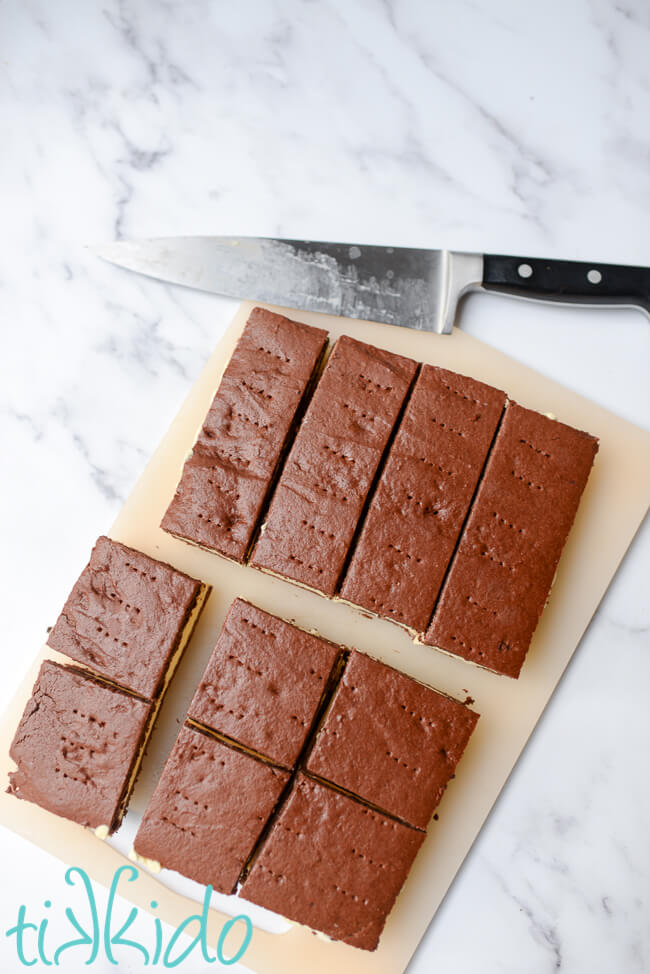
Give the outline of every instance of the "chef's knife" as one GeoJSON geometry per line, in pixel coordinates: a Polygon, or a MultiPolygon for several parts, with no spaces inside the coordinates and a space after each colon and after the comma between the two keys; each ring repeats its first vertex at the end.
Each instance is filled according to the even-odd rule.
{"type": "Polygon", "coordinates": [[[98,256],[131,270],[170,282],[224,295],[306,310],[378,321],[444,334],[451,333],[460,297],[472,289],[482,289],[529,299],[598,306],[637,306],[650,315],[650,268],[574,261],[473,254],[438,250],[331,243],[269,238],[205,236],[119,241],[93,250],[98,256]]]}

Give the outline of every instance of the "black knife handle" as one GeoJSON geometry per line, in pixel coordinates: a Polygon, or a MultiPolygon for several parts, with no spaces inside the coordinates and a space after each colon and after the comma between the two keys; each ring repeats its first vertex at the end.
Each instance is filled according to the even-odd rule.
{"type": "Polygon", "coordinates": [[[586,304],[635,304],[650,312],[650,268],[643,267],[497,255],[484,255],[483,288],[524,297],[569,303],[586,304]]]}

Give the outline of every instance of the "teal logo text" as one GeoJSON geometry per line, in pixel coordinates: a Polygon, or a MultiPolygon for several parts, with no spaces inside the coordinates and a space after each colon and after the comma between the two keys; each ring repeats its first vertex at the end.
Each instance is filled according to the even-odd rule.
{"type": "MultiPolygon", "coordinates": [[[[139,915],[138,908],[132,907],[125,920],[118,921],[114,915],[115,898],[122,876],[129,882],[137,881],[139,873],[137,867],[125,864],[116,870],[110,887],[105,913],[101,919],[91,881],[81,867],[70,867],[65,874],[65,881],[70,887],[79,887],[83,897],[83,911],[65,907],[65,915],[75,933],[72,938],[58,945],[50,944],[47,936],[48,916],[36,923],[28,919],[26,905],[19,906],[16,923],[5,932],[8,938],[14,938],[18,962],[29,968],[39,962],[46,966],[58,966],[63,955],[75,952],[86,966],[91,965],[102,955],[102,959],[116,966],[127,950],[132,957],[138,954],[144,966],[177,967],[195,952],[199,952],[204,962],[231,965],[242,959],[251,941],[253,929],[251,919],[243,914],[231,918],[223,925],[214,953],[210,952],[207,941],[207,923],[212,887],[207,885],[201,912],[188,916],[171,934],[165,944],[160,918],[154,916],[151,936],[144,943],[137,939],[132,928],[139,915]],[[182,935],[189,935],[198,927],[196,935],[188,944],[179,942],[182,935]]],[[[45,900],[44,907],[49,910],[52,906],[51,900],[45,900]]],[[[153,900],[150,904],[152,911],[159,905],[153,900]]]]}

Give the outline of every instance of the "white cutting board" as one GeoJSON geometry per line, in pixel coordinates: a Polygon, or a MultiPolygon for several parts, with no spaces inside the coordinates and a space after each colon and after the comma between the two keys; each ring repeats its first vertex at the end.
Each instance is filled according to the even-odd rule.
{"type": "MultiPolygon", "coordinates": [[[[407,673],[462,700],[470,695],[481,718],[438,812],[374,954],[318,938],[305,928],[276,921],[274,933],[257,926],[241,963],[260,974],[399,974],[404,970],[527,741],[650,505],[650,435],[629,423],[462,332],[443,337],[385,325],[273,308],[301,321],[329,329],[332,340],[344,333],[422,361],[458,371],[502,388],[517,401],[600,437],[600,448],[546,608],[518,681],[501,677],[411,641],[407,633],[387,621],[372,619],[356,610],[186,544],[163,533],[158,525],[176,486],[184,460],[212,400],[223,371],[253,304],[243,303],[109,532],[114,537],[212,584],[214,590],[168,694],[147,752],[124,827],[114,841],[103,842],[86,830],[0,792],[0,822],[70,864],[83,866],[94,881],[109,886],[115,869],[125,861],[119,850],[134,832],[214,644],[229,604],[239,595],[306,628],[314,628],[331,640],[361,649],[407,673]]],[[[119,887],[122,894],[146,910],[151,899],[158,900],[157,915],[175,926],[195,910],[203,890],[165,871],[155,878],[142,870],[138,881],[119,887]]],[[[0,769],[4,776],[10,769],[8,748],[43,657],[56,655],[44,648],[0,723],[0,769]]],[[[257,922],[258,915],[246,901],[218,897],[230,914],[246,912],[257,922]]],[[[216,909],[210,912],[210,943],[215,944],[228,914],[216,909]]]]}

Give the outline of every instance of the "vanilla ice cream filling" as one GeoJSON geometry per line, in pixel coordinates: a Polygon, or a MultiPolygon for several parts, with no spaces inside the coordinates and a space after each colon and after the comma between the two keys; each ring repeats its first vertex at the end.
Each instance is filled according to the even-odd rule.
{"type": "MultiPolygon", "coordinates": [[[[202,583],[193,607],[182,629],[176,648],[171,656],[160,692],[153,702],[152,707],[137,755],[134,760],[129,777],[116,813],[114,826],[109,828],[107,833],[116,831],[121,823],[127,808],[141,764],[143,756],[165,695],[195,627],[210,590],[209,586],[202,583]]],[[[100,838],[106,838],[103,834],[104,826],[99,826],[100,838]]]]}

